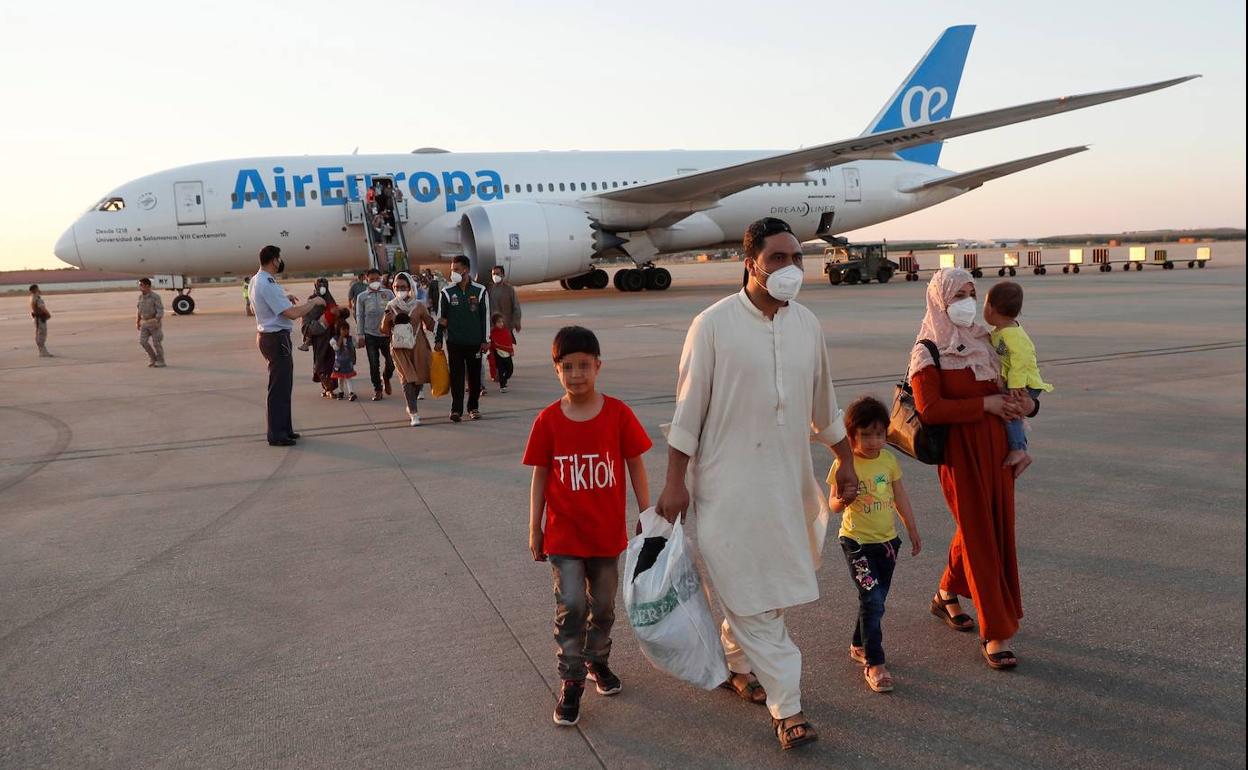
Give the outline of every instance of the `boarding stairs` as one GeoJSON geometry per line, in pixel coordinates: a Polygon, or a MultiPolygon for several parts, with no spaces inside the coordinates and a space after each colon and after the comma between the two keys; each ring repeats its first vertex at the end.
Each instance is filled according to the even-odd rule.
{"type": "MultiPolygon", "coordinates": [[[[403,225],[408,221],[408,203],[406,199],[392,200],[394,226],[391,230],[388,238],[384,236],[383,230],[374,227],[373,220],[376,215],[373,211],[373,205],[365,200],[347,200],[345,208],[345,221],[348,226],[360,226],[363,231],[363,236],[369,267],[385,273],[392,273],[409,269],[409,250],[406,244],[403,225]]],[[[366,189],[361,178],[357,189],[366,189]]]]}

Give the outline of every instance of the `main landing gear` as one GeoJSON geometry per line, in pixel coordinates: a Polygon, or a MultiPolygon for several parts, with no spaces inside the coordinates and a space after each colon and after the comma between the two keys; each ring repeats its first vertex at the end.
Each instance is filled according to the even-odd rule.
{"type": "Polygon", "coordinates": [[[606,271],[596,268],[588,273],[559,281],[560,286],[567,290],[604,289],[611,283],[617,290],[625,292],[637,292],[645,290],[660,291],[668,289],[672,283],[672,276],[667,269],[648,265],[638,269],[627,268],[616,271],[612,277],[606,271]]]}
{"type": "Polygon", "coordinates": [[[605,289],[610,281],[608,274],[603,270],[595,268],[588,273],[559,281],[560,286],[567,290],[575,290],[592,289],[596,290],[605,289]]]}
{"type": "Polygon", "coordinates": [[[636,292],[644,290],[657,291],[667,290],[672,284],[672,278],[668,269],[647,265],[639,269],[628,268],[617,271],[614,276],[613,283],[616,289],[626,292],[636,292]]]}

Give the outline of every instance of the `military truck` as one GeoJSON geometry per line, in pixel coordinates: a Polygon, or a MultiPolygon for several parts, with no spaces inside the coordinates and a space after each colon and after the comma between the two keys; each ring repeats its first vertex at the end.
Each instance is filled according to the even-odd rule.
{"type": "Polygon", "coordinates": [[[832,285],[868,283],[873,279],[881,283],[887,283],[899,268],[899,264],[888,259],[887,242],[851,244],[839,238],[824,250],[825,263],[824,271],[832,285]]]}

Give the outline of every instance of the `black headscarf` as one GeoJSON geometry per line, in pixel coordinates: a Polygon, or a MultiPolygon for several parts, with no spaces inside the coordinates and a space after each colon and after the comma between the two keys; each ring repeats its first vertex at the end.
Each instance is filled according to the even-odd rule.
{"type": "Polygon", "coordinates": [[[327,278],[317,278],[314,284],[313,291],[308,299],[319,297],[323,298],[327,306],[335,305],[337,304],[329,288],[329,282],[327,278]],[[321,285],[327,289],[325,295],[320,295],[318,290],[321,285]]]}

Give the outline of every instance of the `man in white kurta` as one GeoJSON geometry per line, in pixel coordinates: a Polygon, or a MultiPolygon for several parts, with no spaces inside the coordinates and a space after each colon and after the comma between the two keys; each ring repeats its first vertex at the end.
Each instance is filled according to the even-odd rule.
{"type": "MultiPolygon", "coordinates": [[[[725,613],[722,638],[730,670],[737,674],[754,674],[765,689],[770,712],[777,721],[800,715],[801,655],[784,628],[783,609],[818,599],[817,575],[829,512],[813,469],[811,439],[832,447],[852,475],[852,455],[833,387],[831,368],[820,323],[811,311],[797,303],[779,301],[765,288],[769,277],[787,264],[800,267],[800,244],[787,229],[754,246],[758,256],[751,257],[751,236],[746,237],[747,287],[715,304],[694,319],[686,338],[679,369],[676,410],[668,433],[670,474],[660,507],[681,503],[681,476],[687,466],[687,498],[698,518],[698,545],[725,613]]],[[[838,489],[856,490],[856,479],[847,479],[838,489]]]]}

